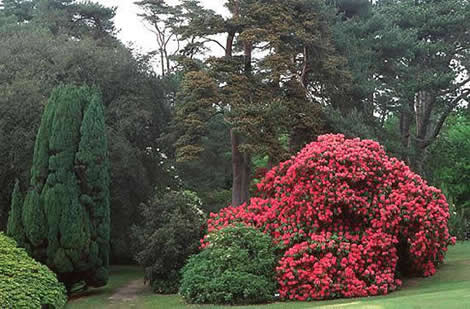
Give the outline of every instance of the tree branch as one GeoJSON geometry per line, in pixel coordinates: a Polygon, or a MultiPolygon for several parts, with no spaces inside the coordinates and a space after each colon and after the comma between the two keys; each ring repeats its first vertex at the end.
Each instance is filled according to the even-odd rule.
{"type": "Polygon", "coordinates": [[[436,125],[432,134],[429,138],[425,140],[424,145],[426,147],[428,146],[436,139],[440,132],[445,121],[450,114],[455,108],[461,100],[468,98],[468,97],[470,93],[470,89],[465,89],[460,95],[453,99],[441,115],[436,125]]]}
{"type": "Polygon", "coordinates": [[[209,116],[206,120],[208,123],[213,118],[218,115],[222,114],[222,115],[224,114],[224,110],[222,108],[221,110],[217,111],[213,114],[209,116]]]}
{"type": "Polygon", "coordinates": [[[220,42],[217,41],[217,40],[205,37],[203,38],[206,40],[201,43],[211,42],[215,43],[219,46],[225,51],[226,51],[225,45],[224,47],[220,42]]]}
{"type": "Polygon", "coordinates": [[[470,82],[470,77],[468,77],[468,78],[459,83],[455,85],[451,89],[447,90],[446,91],[441,93],[441,95],[444,95],[452,92],[457,90],[466,84],[470,82]]]}

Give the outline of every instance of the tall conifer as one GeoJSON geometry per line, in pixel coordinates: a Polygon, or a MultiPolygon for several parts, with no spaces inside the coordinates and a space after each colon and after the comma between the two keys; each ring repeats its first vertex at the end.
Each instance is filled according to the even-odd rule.
{"type": "Polygon", "coordinates": [[[83,281],[90,286],[101,286],[106,284],[108,275],[110,215],[109,206],[109,168],[103,106],[98,92],[94,89],[86,87],[62,86],[54,90],[43,115],[35,146],[30,188],[23,204],[21,224],[14,224],[16,229],[20,228],[24,229],[26,249],[37,259],[47,264],[69,288],[75,283],[83,281]]]}

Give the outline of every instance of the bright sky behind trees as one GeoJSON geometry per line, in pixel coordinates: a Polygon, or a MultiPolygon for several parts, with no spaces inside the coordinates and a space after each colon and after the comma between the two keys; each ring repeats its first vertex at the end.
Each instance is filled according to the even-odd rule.
{"type": "MultiPolygon", "coordinates": [[[[138,16],[140,9],[135,5],[133,0],[97,0],[95,1],[109,7],[117,7],[115,22],[117,27],[120,31],[118,36],[126,45],[130,42],[132,42],[135,48],[139,49],[143,52],[148,52],[156,49],[156,44],[154,34],[146,28],[142,21],[142,18],[138,16]]],[[[212,9],[218,13],[222,14],[227,13],[227,11],[223,4],[226,2],[223,0],[201,0],[201,3],[206,7],[212,9]]],[[[179,1],[174,0],[168,0],[165,2],[172,4],[179,1]]]]}

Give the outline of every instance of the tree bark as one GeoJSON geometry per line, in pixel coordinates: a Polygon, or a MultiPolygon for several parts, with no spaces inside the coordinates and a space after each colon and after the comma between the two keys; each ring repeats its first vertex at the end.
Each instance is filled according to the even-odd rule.
{"type": "Polygon", "coordinates": [[[427,147],[429,146],[428,139],[430,136],[429,132],[431,128],[431,116],[435,101],[433,95],[428,91],[421,91],[417,93],[415,100],[416,135],[415,142],[415,152],[414,161],[412,165],[416,172],[424,176],[426,172],[424,164],[427,156],[427,147]]]}
{"type": "MultiPolygon", "coordinates": [[[[249,191],[251,180],[251,155],[248,153],[242,153],[239,148],[242,143],[242,137],[232,129],[230,130],[231,136],[232,160],[232,172],[233,176],[232,193],[232,206],[238,206],[249,201],[249,191]]],[[[247,76],[251,75],[252,65],[252,42],[244,42],[244,55],[245,73],[247,76]]],[[[228,58],[232,57],[233,49],[233,43],[237,30],[231,30],[228,34],[225,51],[225,56],[228,58]]],[[[236,21],[239,17],[239,3],[237,1],[233,15],[233,16],[236,21]]]]}
{"type": "MultiPolygon", "coordinates": [[[[249,200],[249,188],[251,177],[251,159],[249,155],[240,152],[239,147],[242,141],[240,136],[232,128],[230,131],[231,139],[232,161],[232,206],[238,206],[249,200]]],[[[226,44],[225,55],[228,58],[232,57],[233,49],[233,43],[235,36],[235,31],[229,31],[226,44]]]]}
{"type": "Polygon", "coordinates": [[[307,90],[308,74],[309,70],[310,72],[309,63],[310,59],[309,58],[309,52],[307,46],[304,46],[303,53],[303,57],[304,57],[301,75],[300,79],[303,87],[307,90]]]}
{"type": "Polygon", "coordinates": [[[231,134],[232,160],[232,172],[233,176],[232,193],[232,206],[238,206],[248,201],[249,199],[249,188],[251,181],[251,155],[247,153],[240,152],[239,147],[242,143],[242,139],[232,128],[230,132],[231,134]]]}
{"type": "Polygon", "coordinates": [[[240,143],[240,137],[237,135],[232,128],[230,131],[231,137],[232,162],[232,206],[238,206],[242,204],[243,197],[242,196],[242,177],[243,179],[242,170],[243,170],[242,165],[243,160],[242,155],[239,151],[238,147],[240,143]]]}
{"type": "Polygon", "coordinates": [[[161,68],[161,72],[163,78],[165,75],[165,64],[164,53],[162,48],[160,48],[160,56],[161,68]]]}
{"type": "Polygon", "coordinates": [[[235,32],[229,32],[227,38],[226,46],[225,51],[225,56],[228,57],[232,57],[233,51],[233,43],[235,35],[235,32]]]}
{"type": "Polygon", "coordinates": [[[411,136],[410,131],[412,119],[412,111],[410,108],[410,104],[406,104],[408,105],[403,106],[400,112],[400,134],[401,144],[404,150],[404,159],[409,166],[411,162],[410,156],[411,146],[411,136]]]}

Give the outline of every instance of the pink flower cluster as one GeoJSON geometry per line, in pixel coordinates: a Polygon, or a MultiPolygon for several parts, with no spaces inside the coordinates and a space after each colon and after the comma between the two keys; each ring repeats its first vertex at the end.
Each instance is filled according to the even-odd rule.
{"type": "MultiPolygon", "coordinates": [[[[280,295],[284,299],[307,300],[387,294],[401,285],[399,278],[400,273],[427,276],[433,275],[438,265],[443,261],[447,246],[456,242],[449,234],[447,224],[449,216],[447,201],[439,190],[426,184],[422,178],[412,172],[403,162],[387,157],[383,148],[372,140],[347,139],[342,135],[324,135],[305,147],[298,155],[272,169],[258,185],[259,195],[240,207],[228,207],[211,216],[208,222],[209,232],[239,222],[256,227],[270,235],[281,250],[282,256],[276,269],[280,295]]],[[[203,246],[208,244],[202,239],[203,246]]]]}

